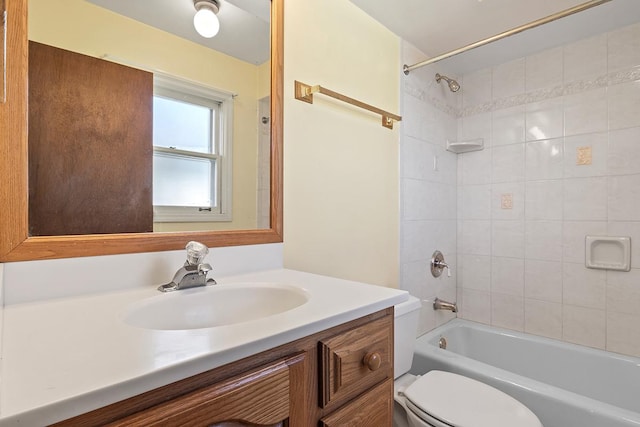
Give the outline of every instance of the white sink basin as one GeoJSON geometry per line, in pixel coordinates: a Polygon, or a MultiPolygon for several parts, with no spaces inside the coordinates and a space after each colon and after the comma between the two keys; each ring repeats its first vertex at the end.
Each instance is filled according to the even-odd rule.
{"type": "Polygon", "coordinates": [[[303,289],[295,286],[260,283],[240,283],[236,284],[215,285],[172,292],[148,298],[130,305],[126,310],[123,317],[124,322],[132,326],[148,329],[161,330],[181,330],[207,328],[230,325],[264,318],[291,310],[306,303],[309,299],[309,294],[303,289]]]}

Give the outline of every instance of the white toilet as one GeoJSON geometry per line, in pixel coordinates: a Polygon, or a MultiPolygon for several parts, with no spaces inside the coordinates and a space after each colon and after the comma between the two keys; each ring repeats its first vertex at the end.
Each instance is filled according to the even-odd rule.
{"type": "Polygon", "coordinates": [[[543,427],[538,418],[524,405],[510,396],[490,386],[467,377],[452,373],[434,370],[417,377],[408,373],[412,363],[415,338],[421,303],[416,297],[410,297],[409,301],[395,306],[394,347],[395,367],[394,371],[395,383],[394,427],[543,427]]]}

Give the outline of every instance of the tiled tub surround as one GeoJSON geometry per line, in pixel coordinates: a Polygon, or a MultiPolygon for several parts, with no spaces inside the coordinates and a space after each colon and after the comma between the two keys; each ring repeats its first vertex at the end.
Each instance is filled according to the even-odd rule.
{"type": "Polygon", "coordinates": [[[462,105],[458,112],[458,139],[484,137],[486,149],[459,155],[457,184],[458,206],[458,300],[463,318],[631,355],[640,355],[640,253],[633,248],[640,241],[640,23],[463,76],[462,81],[462,105]],[[632,270],[628,273],[585,269],[585,235],[631,236],[632,241],[632,270]]]}
{"type": "MultiPolygon", "coordinates": [[[[432,303],[435,297],[451,301],[456,300],[456,187],[457,165],[456,155],[445,150],[447,139],[455,141],[457,103],[461,97],[449,91],[446,83],[437,84],[434,77],[436,72],[446,74],[442,67],[428,66],[414,71],[402,78],[401,104],[403,119],[401,129],[400,168],[401,229],[400,246],[400,288],[423,300],[419,330],[419,335],[454,317],[450,311],[433,312],[432,303]],[[436,249],[441,251],[452,268],[450,278],[445,274],[436,279],[430,274],[429,265],[432,254],[436,249]]],[[[423,56],[408,43],[403,42],[403,61],[410,64],[422,60],[423,56]]]]}

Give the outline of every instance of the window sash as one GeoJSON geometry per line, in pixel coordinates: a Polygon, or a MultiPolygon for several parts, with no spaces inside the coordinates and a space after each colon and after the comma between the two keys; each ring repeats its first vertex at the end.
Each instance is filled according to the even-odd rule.
{"type": "Polygon", "coordinates": [[[213,180],[211,184],[215,197],[211,198],[211,206],[154,206],[154,222],[199,222],[232,221],[232,165],[231,150],[233,115],[233,95],[227,92],[223,92],[187,81],[161,75],[154,75],[154,95],[203,106],[215,111],[212,115],[217,122],[212,124],[211,141],[211,153],[207,153],[154,146],[154,152],[166,156],[179,156],[212,160],[215,165],[213,180]]]}
{"type": "MultiPolygon", "coordinates": [[[[156,198],[154,193],[154,206],[191,207],[197,207],[206,209],[210,212],[220,212],[219,193],[218,164],[219,156],[210,154],[173,149],[168,149],[164,147],[154,147],[154,160],[158,158],[181,160],[200,160],[211,164],[209,190],[208,199],[209,197],[209,203],[177,205],[166,205],[156,204],[156,198]]],[[[154,178],[154,192],[157,187],[155,176],[154,178]]]]}
{"type": "MultiPolygon", "coordinates": [[[[207,134],[200,141],[206,140],[205,144],[199,146],[206,145],[206,150],[193,150],[193,152],[218,154],[220,150],[220,141],[221,135],[220,128],[222,124],[221,116],[220,112],[221,108],[221,103],[208,103],[211,105],[200,105],[204,103],[192,102],[189,98],[181,99],[177,98],[180,94],[176,92],[174,96],[170,95],[174,92],[164,90],[162,94],[156,93],[161,90],[157,90],[154,94],[154,107],[156,98],[182,103],[191,106],[195,106],[206,109],[208,122],[206,128],[207,134]]],[[[155,144],[156,140],[156,128],[154,123],[154,146],[158,146],[168,148],[178,148],[187,151],[189,146],[196,148],[193,144],[185,145],[186,140],[181,140],[182,136],[174,136],[173,139],[166,142],[166,137],[161,139],[166,143],[161,145],[155,144]]],[[[199,129],[204,130],[205,126],[199,129]]]]}

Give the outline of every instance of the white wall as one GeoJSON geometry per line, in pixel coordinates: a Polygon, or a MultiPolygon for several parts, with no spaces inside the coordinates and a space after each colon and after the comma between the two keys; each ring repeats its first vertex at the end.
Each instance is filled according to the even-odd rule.
{"type": "MultiPolygon", "coordinates": [[[[456,299],[456,247],[457,161],[456,154],[446,151],[446,140],[456,140],[456,113],[462,96],[450,91],[446,84],[437,84],[434,77],[436,72],[447,73],[442,68],[435,65],[416,69],[407,76],[402,75],[402,109],[404,116],[401,132],[400,171],[401,196],[400,287],[423,300],[419,335],[454,317],[450,311],[434,311],[432,307],[435,296],[454,303],[456,299]],[[440,250],[451,267],[450,279],[446,273],[435,279],[430,272],[430,261],[434,250],[440,250]]],[[[412,64],[423,60],[426,56],[409,44],[403,41],[402,58],[404,64],[412,64]]]]}
{"type": "Polygon", "coordinates": [[[587,234],[599,235],[632,236],[632,247],[640,241],[640,68],[640,23],[616,31],[556,48],[464,76],[461,83],[463,100],[458,129],[459,137],[484,137],[488,147],[483,151],[459,155],[458,161],[458,283],[462,317],[482,322],[627,354],[640,355],[640,251],[633,250],[632,271],[628,273],[586,269],[584,265],[584,239],[587,234]],[[592,153],[592,165],[577,165],[577,149],[590,146],[592,153]],[[513,209],[501,209],[502,195],[512,195],[513,209]]]}
{"type": "Polygon", "coordinates": [[[346,0],[286,0],[285,4],[284,183],[284,261],[286,267],[305,271],[395,287],[398,281],[398,124],[393,131],[382,127],[380,116],[317,94],[312,105],[294,99],[294,79],[312,85],[320,85],[391,112],[399,111],[400,39],[346,0]]]}

